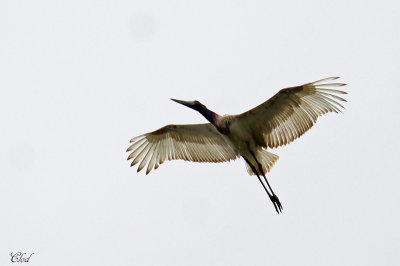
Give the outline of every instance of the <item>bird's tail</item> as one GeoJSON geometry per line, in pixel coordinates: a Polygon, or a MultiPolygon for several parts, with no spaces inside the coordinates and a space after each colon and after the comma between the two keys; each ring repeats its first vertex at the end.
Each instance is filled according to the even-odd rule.
{"type": "MultiPolygon", "coordinates": [[[[259,172],[258,174],[260,175],[268,173],[274,164],[279,158],[279,156],[269,152],[263,148],[256,153],[256,157],[259,163],[262,165],[264,173],[259,172]]],[[[247,170],[250,176],[251,175],[255,175],[255,174],[249,165],[246,163],[247,170]]],[[[257,166],[257,171],[259,171],[258,167],[257,166]]],[[[258,164],[254,164],[255,166],[258,164]]]]}

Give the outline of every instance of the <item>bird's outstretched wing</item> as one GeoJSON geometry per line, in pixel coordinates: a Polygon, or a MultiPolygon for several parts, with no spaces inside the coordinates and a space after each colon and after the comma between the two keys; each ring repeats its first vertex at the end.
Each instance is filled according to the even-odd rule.
{"type": "Polygon", "coordinates": [[[211,123],[204,124],[176,125],[168,125],[157,130],[134,138],[129,141],[133,144],[127,149],[127,152],[132,151],[127,160],[133,159],[131,166],[140,162],[138,168],[138,172],[143,169],[146,164],[148,164],[146,174],[148,174],[153,168],[157,169],[160,164],[167,160],[171,160],[180,159],[188,161],[201,162],[221,162],[233,160],[240,155],[230,147],[223,137],[211,123]]]}
{"type": "Polygon", "coordinates": [[[344,86],[344,83],[325,83],[336,79],[339,77],[332,77],[295,87],[286,88],[281,90],[270,99],[256,107],[244,113],[238,115],[238,119],[242,120],[241,123],[246,124],[253,130],[253,135],[262,146],[274,148],[282,145],[286,145],[302,135],[313,126],[319,116],[329,112],[341,112],[340,108],[344,108],[339,102],[347,101],[336,94],[346,94],[346,92],[329,88],[333,87],[344,86]]]}

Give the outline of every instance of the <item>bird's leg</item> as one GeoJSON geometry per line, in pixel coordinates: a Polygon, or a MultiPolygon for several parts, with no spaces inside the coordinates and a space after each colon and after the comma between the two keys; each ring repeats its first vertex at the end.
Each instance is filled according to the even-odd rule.
{"type": "Polygon", "coordinates": [[[276,196],[275,194],[271,194],[266,187],[262,181],[258,173],[258,172],[254,166],[244,157],[243,157],[246,162],[250,167],[255,174],[257,175],[258,179],[262,185],[268,195],[274,206],[277,213],[281,212],[282,208],[281,204],[280,204],[279,200],[276,196]]]}
{"type": "Polygon", "coordinates": [[[264,188],[273,204],[275,209],[279,215],[280,212],[282,212],[282,207],[279,201],[279,200],[275,194],[273,194],[271,195],[268,191],[261,179],[259,175],[257,173],[257,176],[260,182],[264,188]]]}
{"type": "Polygon", "coordinates": [[[257,164],[259,169],[263,176],[265,181],[267,184],[272,194],[273,195],[269,195],[270,197],[270,199],[273,203],[276,209],[277,206],[278,208],[281,213],[283,208],[280,202],[278,197],[277,196],[274,192],[267,179],[264,173],[262,165],[259,162],[253,152],[251,152],[257,164]]]}

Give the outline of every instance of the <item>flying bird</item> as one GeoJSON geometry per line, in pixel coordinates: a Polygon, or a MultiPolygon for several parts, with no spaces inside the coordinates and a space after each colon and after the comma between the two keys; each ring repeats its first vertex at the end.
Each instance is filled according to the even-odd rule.
{"type": "Polygon", "coordinates": [[[270,99],[248,111],[237,115],[225,115],[221,116],[214,112],[198,101],[186,101],[170,99],[195,110],[204,116],[210,122],[201,124],[167,125],[155,131],[138,136],[130,140],[131,144],[127,150],[130,154],[128,160],[132,159],[131,166],[139,163],[138,172],[147,165],[146,174],[157,168],[166,160],[181,160],[197,162],[225,162],[242,157],[246,163],[248,174],[257,176],[278,213],[282,212],[282,205],[279,199],[272,189],[265,175],[267,174],[279,157],[267,150],[288,144],[298,138],[311,128],[319,116],[329,112],[341,112],[342,104],[346,100],[337,95],[346,94],[346,92],[332,88],[346,85],[347,84],[331,82],[339,77],[330,77],[299,86],[282,89],[270,99]],[[261,175],[266,184],[262,181],[261,175]]]}

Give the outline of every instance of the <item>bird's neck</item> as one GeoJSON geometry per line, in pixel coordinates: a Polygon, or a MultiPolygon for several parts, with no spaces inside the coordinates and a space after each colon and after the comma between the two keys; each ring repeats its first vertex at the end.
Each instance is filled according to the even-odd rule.
{"type": "Polygon", "coordinates": [[[201,113],[210,123],[215,124],[217,119],[219,116],[219,115],[205,107],[206,106],[202,106],[197,109],[197,111],[201,113]]]}

